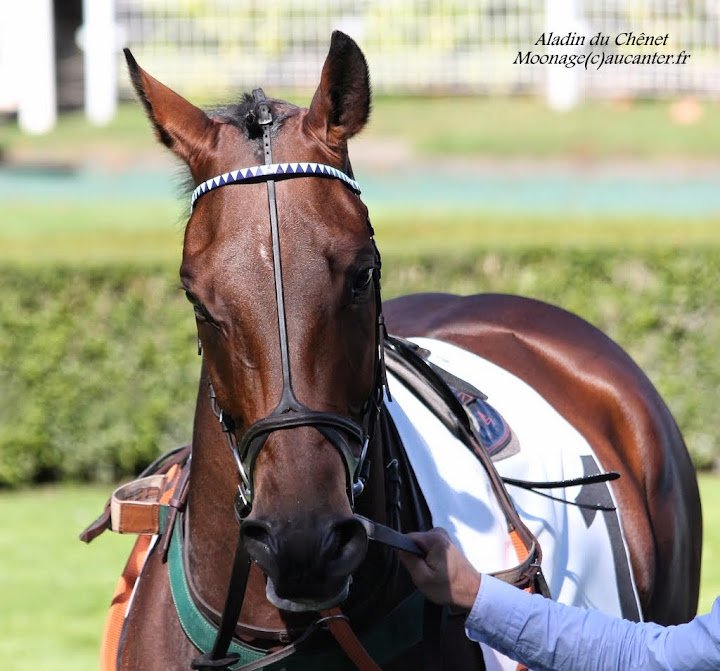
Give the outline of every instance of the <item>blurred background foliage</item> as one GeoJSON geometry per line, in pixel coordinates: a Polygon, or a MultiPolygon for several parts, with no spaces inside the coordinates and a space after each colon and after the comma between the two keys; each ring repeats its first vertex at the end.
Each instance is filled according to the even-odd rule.
{"type": "MultiPolygon", "coordinates": [[[[112,481],[134,474],[165,449],[189,440],[199,369],[192,312],[178,287],[176,263],[114,262],[106,266],[73,266],[55,262],[37,265],[13,264],[0,268],[0,363],[3,384],[0,388],[0,483],[8,486],[55,480],[112,481]]],[[[613,337],[628,350],[658,387],[676,416],[697,467],[710,469],[718,457],[720,418],[715,411],[720,376],[715,335],[720,331],[717,248],[627,250],[538,248],[502,249],[438,255],[426,250],[410,256],[399,252],[384,255],[384,294],[388,297],[414,291],[507,292],[542,298],[578,313],[613,337]]]]}
{"type": "MultiPolygon", "coordinates": [[[[384,258],[385,297],[416,291],[509,292],[540,298],[574,311],[612,336],[638,361],[658,388],[678,420],[697,468],[714,468],[720,456],[720,418],[715,411],[720,372],[717,335],[720,331],[720,232],[716,215],[699,210],[684,191],[670,208],[652,203],[670,192],[677,181],[699,182],[707,194],[716,188],[708,173],[720,151],[716,106],[707,103],[697,124],[679,125],[673,121],[671,102],[592,102],[561,115],[530,99],[452,99],[452,109],[473,123],[447,125],[448,101],[440,98],[378,98],[370,127],[351,147],[384,258]],[[625,181],[638,178],[648,193],[646,210],[630,211],[622,198],[606,212],[603,208],[625,181]],[[598,161],[610,180],[590,205],[575,197],[598,161]],[[544,209],[539,200],[553,184],[521,191],[519,183],[544,179],[550,166],[566,188],[544,209]],[[508,174],[499,195],[481,185],[504,171],[508,174]],[[460,192],[449,190],[458,177],[448,166],[468,177],[460,192]]],[[[127,104],[107,129],[89,129],[78,114],[64,116],[55,132],[43,137],[24,136],[7,125],[1,143],[6,166],[0,173],[4,207],[0,239],[0,486],[63,480],[112,482],[137,472],[162,451],[189,439],[199,370],[192,313],[177,285],[186,202],[177,196],[175,165],[155,143],[139,106],[127,104]]]]}

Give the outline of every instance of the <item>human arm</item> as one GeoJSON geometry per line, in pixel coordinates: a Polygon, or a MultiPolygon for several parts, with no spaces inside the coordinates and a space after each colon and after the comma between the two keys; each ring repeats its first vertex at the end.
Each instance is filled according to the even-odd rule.
{"type": "Polygon", "coordinates": [[[620,619],[595,610],[587,610],[557,603],[538,595],[531,595],[488,576],[484,576],[476,601],[466,621],[466,633],[473,640],[482,642],[537,671],[569,671],[579,669],[587,671],[717,671],[720,667],[720,600],[716,602],[712,613],[699,617],[687,624],[665,627],[652,623],[638,623],[620,619]]]}
{"type": "Polygon", "coordinates": [[[720,598],[716,602],[711,614],[700,616],[688,624],[666,627],[651,623],[636,623],[616,618],[600,612],[562,605],[538,595],[531,595],[486,575],[481,576],[458,557],[461,553],[442,529],[409,536],[428,553],[425,560],[400,556],[419,588],[432,600],[467,609],[467,594],[475,583],[480,586],[466,621],[466,633],[471,639],[484,643],[536,671],[634,671],[717,671],[720,667],[720,598]]]}

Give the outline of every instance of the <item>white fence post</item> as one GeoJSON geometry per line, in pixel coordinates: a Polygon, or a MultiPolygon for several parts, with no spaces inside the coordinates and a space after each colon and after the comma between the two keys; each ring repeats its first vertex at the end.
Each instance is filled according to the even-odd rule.
{"type": "Polygon", "coordinates": [[[54,24],[52,0],[21,0],[16,6],[18,21],[13,28],[20,37],[15,44],[17,51],[13,59],[17,72],[18,108],[18,122],[23,131],[33,134],[40,134],[48,132],[54,127],[57,117],[55,56],[54,51],[54,24]]]}
{"type": "Polygon", "coordinates": [[[82,30],[81,45],[84,51],[84,104],[85,114],[90,123],[97,125],[107,124],[114,118],[117,106],[117,75],[115,58],[117,45],[117,36],[115,22],[115,0],[83,0],[83,10],[84,24],[82,30]]]}
{"type": "Polygon", "coordinates": [[[19,93],[18,88],[19,84],[18,67],[18,46],[19,38],[17,26],[19,10],[14,0],[0,0],[0,60],[0,113],[17,112],[19,93]]]}
{"type": "MultiPolygon", "coordinates": [[[[546,65],[546,99],[549,106],[553,109],[561,111],[571,109],[577,105],[581,97],[580,82],[580,68],[567,68],[561,65],[546,65]]],[[[570,33],[582,34],[582,26],[579,15],[578,0],[545,0],[546,19],[545,24],[546,36],[551,32],[556,36],[561,37],[570,33]]],[[[577,46],[550,46],[546,48],[546,53],[563,54],[577,53],[577,46]]]]}

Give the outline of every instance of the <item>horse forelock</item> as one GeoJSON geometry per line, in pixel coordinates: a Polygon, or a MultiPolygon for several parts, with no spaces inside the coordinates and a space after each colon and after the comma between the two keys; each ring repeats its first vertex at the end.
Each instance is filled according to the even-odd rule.
{"type": "MultiPolygon", "coordinates": [[[[247,119],[253,112],[256,104],[251,94],[244,91],[237,102],[211,105],[207,107],[207,114],[213,121],[235,127],[241,132],[246,140],[253,145],[254,152],[257,156],[258,163],[262,163],[262,131],[252,124],[248,124],[247,119]]],[[[284,123],[289,117],[301,112],[299,107],[284,100],[268,99],[273,113],[272,136],[276,137],[282,129],[284,123]]],[[[196,187],[198,183],[193,177],[189,166],[182,164],[178,178],[180,198],[187,199],[196,187]]],[[[244,165],[235,167],[249,167],[244,165]]]]}

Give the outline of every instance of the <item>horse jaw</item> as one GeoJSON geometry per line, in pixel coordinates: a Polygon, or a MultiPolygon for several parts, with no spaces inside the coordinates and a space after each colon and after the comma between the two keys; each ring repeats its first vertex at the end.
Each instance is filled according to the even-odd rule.
{"type": "Polygon", "coordinates": [[[266,596],[269,602],[277,608],[281,610],[292,612],[299,612],[320,611],[332,608],[343,602],[348,596],[351,579],[349,577],[343,588],[335,597],[323,602],[304,600],[294,601],[282,598],[277,595],[272,581],[268,576],[266,587],[266,596]]]}

